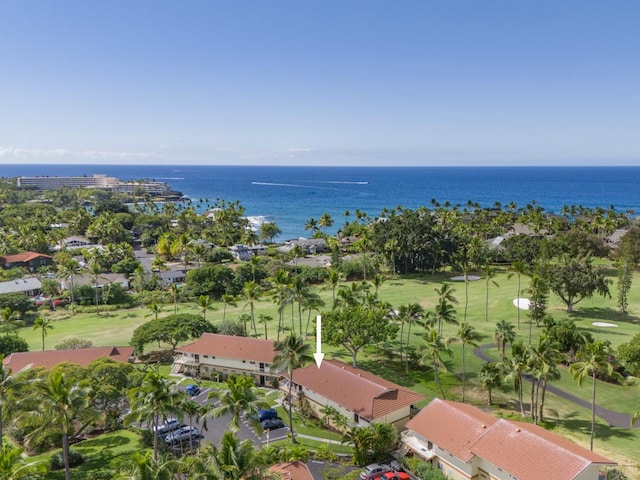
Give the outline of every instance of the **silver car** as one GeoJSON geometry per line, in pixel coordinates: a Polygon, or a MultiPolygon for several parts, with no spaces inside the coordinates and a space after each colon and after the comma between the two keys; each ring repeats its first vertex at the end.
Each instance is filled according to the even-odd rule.
{"type": "Polygon", "coordinates": [[[184,426],[168,434],[164,437],[166,444],[177,444],[184,441],[192,440],[196,440],[201,438],[201,434],[197,428],[192,426],[184,426]]]}

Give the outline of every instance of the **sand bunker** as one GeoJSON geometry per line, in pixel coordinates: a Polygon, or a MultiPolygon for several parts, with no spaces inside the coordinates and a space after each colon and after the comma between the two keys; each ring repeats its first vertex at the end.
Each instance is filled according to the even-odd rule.
{"type": "Polygon", "coordinates": [[[530,300],[526,298],[521,298],[517,299],[517,298],[513,300],[513,304],[520,309],[529,310],[530,306],[530,300]]]}
{"type": "Polygon", "coordinates": [[[618,327],[618,325],[616,324],[605,322],[592,322],[593,327],[594,326],[601,327],[618,327]]]}
{"type": "MultiPolygon", "coordinates": [[[[473,275],[469,275],[466,277],[469,282],[470,281],[476,281],[480,279],[480,277],[478,276],[473,275]]],[[[466,280],[464,276],[453,276],[455,277],[451,277],[450,280],[455,281],[462,281],[466,280]]]]}

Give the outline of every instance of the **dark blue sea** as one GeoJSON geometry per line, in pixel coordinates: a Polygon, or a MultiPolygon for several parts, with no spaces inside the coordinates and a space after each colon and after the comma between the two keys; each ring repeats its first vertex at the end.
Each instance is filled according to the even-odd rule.
{"type": "Polygon", "coordinates": [[[276,222],[282,230],[281,240],[308,235],[303,228],[310,217],[317,219],[327,211],[336,223],[334,230],[345,221],[344,213],[359,210],[375,217],[385,208],[430,206],[432,198],[442,204],[465,205],[469,200],[487,208],[499,201],[503,206],[513,201],[519,208],[534,202],[548,211],[559,212],[564,205],[607,208],[612,205],[618,210],[640,212],[640,167],[292,167],[270,166],[176,166],[123,165],[0,165],[0,177],[10,177],[40,175],[58,176],[104,174],[125,180],[152,179],[163,181],[193,200],[206,199],[211,203],[217,198],[232,201],[239,200],[249,216],[276,222]]]}

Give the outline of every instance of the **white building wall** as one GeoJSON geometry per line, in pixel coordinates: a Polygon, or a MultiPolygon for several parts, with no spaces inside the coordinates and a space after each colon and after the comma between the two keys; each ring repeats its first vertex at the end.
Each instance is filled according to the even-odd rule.
{"type": "MultiPolygon", "coordinates": [[[[208,366],[210,369],[219,371],[230,370],[254,373],[258,375],[274,376],[270,371],[271,364],[264,363],[262,371],[260,368],[260,362],[249,360],[243,360],[209,356],[207,355],[199,354],[197,362],[200,366],[208,366]]],[[[196,354],[188,353],[183,353],[182,358],[189,364],[196,363],[196,354]]]]}

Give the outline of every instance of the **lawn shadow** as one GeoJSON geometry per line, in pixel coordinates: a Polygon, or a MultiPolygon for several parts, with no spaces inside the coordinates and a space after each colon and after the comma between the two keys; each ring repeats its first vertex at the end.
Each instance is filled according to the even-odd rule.
{"type": "Polygon", "coordinates": [[[581,320],[588,320],[590,319],[607,321],[612,322],[637,324],[640,323],[640,318],[636,316],[621,313],[620,311],[611,308],[593,307],[585,307],[574,311],[569,314],[570,318],[581,320]]]}
{"type": "Polygon", "coordinates": [[[387,359],[383,362],[373,359],[366,359],[358,362],[358,367],[369,372],[393,382],[399,385],[409,388],[413,387],[421,382],[424,376],[424,372],[419,372],[413,371],[410,364],[409,373],[406,373],[404,361],[401,365],[399,361],[392,361],[387,359]]]}
{"type": "Polygon", "coordinates": [[[122,435],[109,435],[105,436],[104,435],[83,441],[77,444],[78,447],[87,448],[93,448],[106,449],[126,445],[131,443],[131,439],[129,437],[122,435]]]}
{"type": "MultiPolygon", "coordinates": [[[[591,428],[591,423],[589,420],[575,418],[579,415],[576,411],[571,414],[567,415],[562,418],[555,418],[552,420],[547,419],[546,426],[549,426],[552,431],[555,426],[562,427],[570,431],[577,432],[588,437],[590,436],[591,428]]],[[[634,437],[634,434],[628,429],[610,427],[599,422],[596,422],[595,429],[595,438],[601,440],[607,440],[612,438],[629,439],[634,437]]]]}

